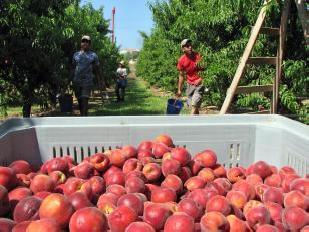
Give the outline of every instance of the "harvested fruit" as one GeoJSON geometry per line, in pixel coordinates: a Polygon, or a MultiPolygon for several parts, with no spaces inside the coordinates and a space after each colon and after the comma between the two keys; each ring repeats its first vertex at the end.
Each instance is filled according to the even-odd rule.
{"type": "Polygon", "coordinates": [[[275,167],[262,160],[245,167],[241,166],[226,168],[226,165],[218,163],[217,151],[207,148],[193,155],[186,147],[177,146],[169,135],[163,134],[152,140],[141,141],[137,148],[130,144],[100,153],[95,153],[77,163],[70,156],[56,157],[45,162],[37,169],[25,160],[17,160],[6,167],[0,166],[0,225],[0,229],[6,228],[10,231],[74,231],[148,232],[163,231],[167,232],[222,231],[240,232],[253,231],[307,231],[309,222],[309,178],[299,176],[291,166],[275,167]]]}

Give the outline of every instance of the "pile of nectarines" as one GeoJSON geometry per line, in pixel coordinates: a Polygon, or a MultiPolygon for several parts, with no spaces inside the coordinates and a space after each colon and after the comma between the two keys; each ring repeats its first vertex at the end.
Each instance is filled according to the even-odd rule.
{"type": "Polygon", "coordinates": [[[262,161],[254,163],[248,167],[236,167],[226,168],[218,163],[216,152],[208,148],[193,155],[184,147],[175,147],[172,138],[162,133],[152,141],[144,140],[136,147],[129,145],[88,156],[78,164],[68,155],[51,159],[36,169],[25,160],[16,160],[7,167],[0,167],[0,232],[58,232],[62,231],[83,232],[146,232],[163,231],[167,232],[220,231],[242,232],[251,231],[265,232],[294,231],[309,232],[309,178],[299,176],[293,168],[286,166],[279,168],[262,161]]]}

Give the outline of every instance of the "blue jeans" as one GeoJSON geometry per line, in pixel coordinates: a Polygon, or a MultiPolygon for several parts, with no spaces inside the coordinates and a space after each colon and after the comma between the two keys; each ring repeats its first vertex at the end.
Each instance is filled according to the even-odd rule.
{"type": "Polygon", "coordinates": [[[124,99],[125,93],[125,89],[127,85],[127,79],[118,79],[116,83],[115,91],[117,96],[117,100],[119,101],[123,101],[124,99]]]}

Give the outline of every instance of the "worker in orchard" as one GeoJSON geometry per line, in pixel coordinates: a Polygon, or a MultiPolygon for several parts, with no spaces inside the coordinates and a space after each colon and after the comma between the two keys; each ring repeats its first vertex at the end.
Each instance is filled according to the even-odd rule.
{"type": "Polygon", "coordinates": [[[184,39],[181,43],[181,48],[184,54],[180,57],[178,61],[177,68],[179,70],[178,89],[176,95],[178,98],[181,96],[184,83],[186,81],[187,86],[186,90],[186,94],[188,98],[188,102],[191,108],[191,114],[195,115],[199,114],[199,110],[202,102],[202,98],[205,91],[205,88],[202,83],[202,78],[199,73],[205,69],[204,65],[201,64],[202,60],[201,55],[193,50],[192,41],[189,39],[184,39]]]}

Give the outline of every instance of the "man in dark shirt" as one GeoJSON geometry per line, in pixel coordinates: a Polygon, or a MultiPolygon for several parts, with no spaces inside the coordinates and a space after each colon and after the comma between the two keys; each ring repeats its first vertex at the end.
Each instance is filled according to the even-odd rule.
{"type": "Polygon", "coordinates": [[[81,47],[80,51],[75,52],[73,56],[73,60],[72,62],[74,70],[73,86],[76,98],[78,99],[78,102],[81,116],[88,116],[88,103],[91,91],[94,84],[93,80],[96,75],[99,85],[103,85],[102,87],[104,90],[105,85],[100,72],[99,65],[99,61],[98,57],[96,53],[90,50],[91,44],[91,40],[89,35],[83,35],[81,41],[81,47]]]}

